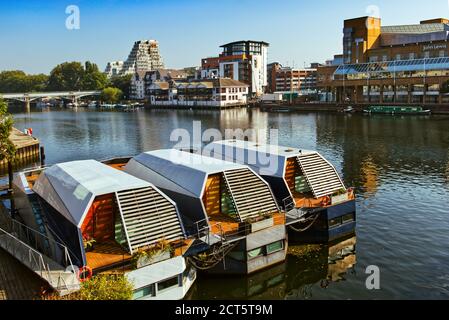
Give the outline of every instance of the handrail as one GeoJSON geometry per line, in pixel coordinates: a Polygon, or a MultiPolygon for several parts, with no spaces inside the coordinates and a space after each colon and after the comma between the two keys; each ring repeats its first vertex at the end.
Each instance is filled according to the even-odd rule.
{"type": "MultiPolygon", "coordinates": [[[[11,218],[10,221],[11,225],[10,228],[12,232],[18,232],[18,239],[30,245],[31,245],[30,232],[35,235],[34,236],[35,245],[38,246],[38,236],[41,240],[48,241],[57,246],[63,252],[64,256],[64,267],[71,267],[75,274],[75,269],[69,253],[67,246],[55,240],[50,238],[44,234],[27,226],[16,220],[11,218]],[[24,228],[26,231],[26,235],[23,235],[23,230],[20,228],[24,228]]],[[[52,253],[48,249],[45,245],[43,250],[50,254],[54,260],[58,260],[57,257],[56,246],[52,253]]]]}
{"type": "MultiPolygon", "coordinates": [[[[3,236],[4,241],[0,241],[0,246],[2,247],[16,258],[22,263],[35,272],[42,278],[46,280],[52,287],[58,290],[64,289],[63,290],[77,289],[80,287],[75,283],[71,288],[62,277],[63,271],[51,270],[50,265],[45,262],[44,255],[17,237],[3,229],[0,227],[0,232],[3,236]],[[55,285],[50,272],[58,272],[57,282],[55,285]],[[60,285],[62,280],[64,284],[63,286],[60,285]]],[[[76,277],[76,273],[74,272],[72,277],[76,277]]]]}

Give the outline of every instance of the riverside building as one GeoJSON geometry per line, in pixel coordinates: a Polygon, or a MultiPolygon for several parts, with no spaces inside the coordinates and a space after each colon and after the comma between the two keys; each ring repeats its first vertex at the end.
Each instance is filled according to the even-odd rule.
{"type": "Polygon", "coordinates": [[[149,71],[159,69],[164,69],[164,64],[160,52],[159,47],[159,43],[155,40],[143,40],[139,41],[136,41],[127,59],[124,63],[119,75],[135,74],[133,73],[144,71],[149,71]]]}
{"type": "Polygon", "coordinates": [[[219,57],[213,57],[202,59],[202,67],[201,76],[204,78],[229,78],[234,80],[243,82],[249,85],[250,93],[251,96],[259,96],[263,94],[268,84],[268,76],[267,67],[268,51],[269,43],[258,41],[237,41],[220,46],[223,50],[219,57]]]}
{"type": "Polygon", "coordinates": [[[318,68],[318,86],[326,102],[348,103],[405,104],[438,104],[449,103],[449,92],[447,84],[449,77],[449,48],[447,43],[449,34],[449,20],[441,18],[422,21],[418,24],[410,25],[382,26],[380,18],[370,17],[362,17],[344,21],[343,38],[343,57],[341,65],[330,64],[318,68]]]}

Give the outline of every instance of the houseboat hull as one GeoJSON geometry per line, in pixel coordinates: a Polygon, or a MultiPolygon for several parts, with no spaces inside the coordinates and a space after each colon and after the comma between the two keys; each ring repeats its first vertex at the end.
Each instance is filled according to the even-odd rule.
{"type": "Polygon", "coordinates": [[[280,225],[254,233],[247,235],[245,239],[238,242],[234,249],[224,257],[223,261],[211,269],[207,270],[208,275],[209,274],[250,275],[284,262],[286,260],[288,245],[286,234],[285,225],[280,225]],[[270,247],[275,248],[275,251],[271,252],[270,247]]]}
{"type": "Polygon", "coordinates": [[[324,208],[317,212],[319,216],[313,225],[307,230],[303,232],[297,232],[292,228],[302,227],[299,225],[292,225],[288,232],[289,240],[292,243],[298,244],[307,243],[323,243],[334,242],[349,236],[355,234],[356,230],[356,204],[354,199],[345,203],[340,204],[325,208],[324,208]]]}
{"type": "Polygon", "coordinates": [[[135,287],[133,299],[136,300],[180,300],[184,298],[190,290],[196,279],[197,274],[196,269],[188,265],[183,257],[177,257],[154,264],[126,273],[127,278],[135,287]]]}

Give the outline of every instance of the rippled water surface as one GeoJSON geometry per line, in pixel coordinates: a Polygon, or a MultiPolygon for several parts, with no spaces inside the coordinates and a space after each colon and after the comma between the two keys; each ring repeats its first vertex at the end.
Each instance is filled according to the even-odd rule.
{"type": "Polygon", "coordinates": [[[192,132],[192,121],[201,121],[202,130],[216,128],[223,132],[227,129],[279,129],[280,144],[307,149],[318,150],[335,165],[347,184],[356,187],[357,195],[358,224],[356,237],[331,246],[292,246],[286,263],[250,277],[235,277],[212,278],[200,276],[190,294],[191,298],[199,299],[222,298],[287,299],[358,299],[449,298],[449,116],[405,117],[346,115],[321,113],[269,113],[243,109],[218,112],[200,111],[140,111],[135,113],[71,111],[32,112],[28,114],[18,112],[14,113],[17,129],[30,127],[45,147],[48,164],[79,159],[102,159],[118,156],[132,155],[154,149],[172,147],[176,142],[169,142],[172,129],[181,128],[192,132]],[[381,291],[370,291],[365,288],[366,268],[370,265],[377,265],[381,271],[381,291]]]}

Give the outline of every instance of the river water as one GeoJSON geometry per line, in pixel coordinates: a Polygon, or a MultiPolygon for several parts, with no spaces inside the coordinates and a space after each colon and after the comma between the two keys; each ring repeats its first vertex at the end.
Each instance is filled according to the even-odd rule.
{"type": "Polygon", "coordinates": [[[39,138],[45,147],[47,164],[80,159],[103,159],[119,156],[128,156],[155,149],[172,147],[176,142],[169,141],[172,131],[177,128],[193,132],[193,121],[201,121],[201,131],[214,127],[223,133],[227,129],[258,129],[260,137],[271,129],[279,129],[279,144],[318,151],[334,164],[347,184],[356,188],[358,223],[356,236],[342,243],[329,246],[290,246],[288,262],[250,277],[211,277],[200,275],[188,297],[195,299],[436,299],[449,298],[449,116],[411,117],[351,115],[322,113],[268,113],[255,110],[240,109],[223,111],[144,110],[136,112],[51,111],[33,110],[30,114],[14,110],[15,126],[20,129],[33,127],[33,134],[39,138]],[[373,265],[380,269],[380,290],[368,290],[365,283],[368,276],[366,268],[373,265]]]}

